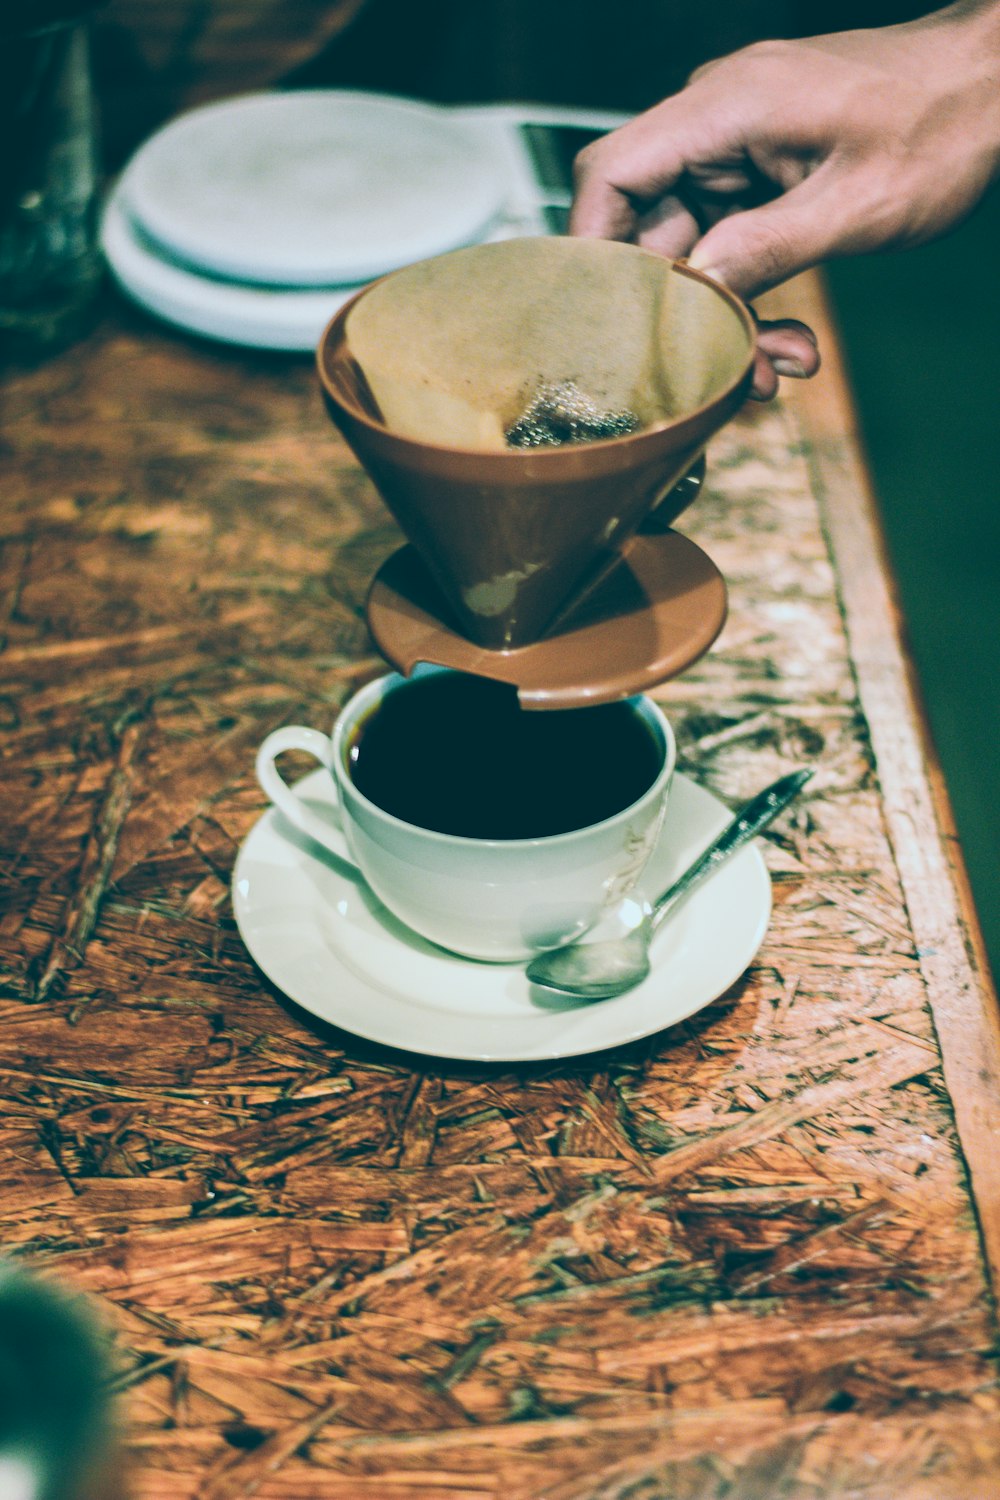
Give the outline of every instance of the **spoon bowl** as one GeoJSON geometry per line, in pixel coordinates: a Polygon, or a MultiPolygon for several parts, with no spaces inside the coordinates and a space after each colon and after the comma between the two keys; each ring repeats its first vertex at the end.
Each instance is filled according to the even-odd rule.
{"type": "Polygon", "coordinates": [[[653,909],[646,898],[635,896],[611,909],[584,937],[557,950],[551,950],[532,961],[528,968],[528,977],[533,983],[587,1000],[605,999],[638,985],[649,975],[651,967],[649,949],[653,933],[653,909]]]}
{"type": "Polygon", "coordinates": [[[635,987],[650,974],[650,944],[656,931],[671,911],[698,885],[768,825],[788,805],[812,776],[811,770],[803,769],[781,778],[749,801],[710,845],[653,905],[635,891],[608,911],[582,938],[562,947],[542,953],[529,963],[525,972],[530,982],[544,989],[590,1001],[611,998],[635,987]]]}

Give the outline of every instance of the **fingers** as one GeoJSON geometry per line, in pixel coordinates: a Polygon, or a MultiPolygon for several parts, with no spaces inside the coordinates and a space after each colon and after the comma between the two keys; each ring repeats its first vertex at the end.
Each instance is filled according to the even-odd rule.
{"type": "Polygon", "coordinates": [[[633,239],[639,217],[630,195],[597,176],[584,179],[584,186],[578,189],[571,208],[568,228],[571,235],[580,237],[605,238],[629,242],[633,239]]]}
{"type": "Polygon", "coordinates": [[[643,212],[667,201],[671,190],[686,168],[685,156],[667,123],[675,102],[667,100],[579,152],[574,165],[574,196],[569,227],[571,235],[629,240],[635,237],[643,212]]]}
{"type": "Polygon", "coordinates": [[[743,192],[758,173],[750,154],[759,115],[769,118],[775,104],[770,79],[758,80],[756,64],[750,64],[751,87],[744,77],[747,69],[739,54],[726,64],[700,69],[686,87],[583,149],[574,162],[574,199],[570,220],[571,234],[627,240],[634,238],[643,216],[668,197],[677,198],[675,190],[683,180],[724,199],[743,192]]]}
{"type": "Polygon", "coordinates": [[[822,88],[811,89],[801,73],[814,54],[753,47],[697,74],[685,89],[584,149],[574,163],[575,191],[569,226],[570,234],[635,241],[668,256],[688,255],[692,265],[708,272],[748,299],[827,257],[859,215],[852,193],[844,191],[843,175],[851,165],[851,155],[835,151],[837,132],[822,88]],[[691,240],[695,224],[702,237],[691,240]]]}
{"type": "Polygon", "coordinates": [[[762,402],[770,401],[777,395],[779,387],[778,375],[770,359],[758,348],[755,353],[751,388],[749,395],[751,400],[762,402]]]}
{"type": "Polygon", "coordinates": [[[779,198],[755,208],[719,219],[705,234],[689,255],[690,264],[719,280],[748,300],[825,259],[835,248],[843,211],[835,192],[827,192],[827,171],[821,168],[779,198]]]}
{"type": "Polygon", "coordinates": [[[693,267],[704,270],[748,300],[825,258],[833,249],[845,215],[835,179],[821,167],[771,201],[749,208],[739,201],[749,189],[747,171],[722,160],[691,169],[672,157],[654,174],[653,163],[645,159],[651,145],[644,137],[616,146],[615,157],[581,154],[576,170],[576,192],[568,228],[572,235],[632,241],[672,258],[687,255],[693,267]],[[682,182],[682,192],[673,191],[682,182]]]}
{"type": "Polygon", "coordinates": [[[808,326],[793,318],[759,323],[758,339],[753,371],[751,399],[766,401],[772,399],[778,392],[778,377],[808,378],[815,374],[821,365],[815,334],[808,326]]]}
{"type": "Polygon", "coordinates": [[[759,323],[757,348],[777,365],[779,374],[793,375],[802,378],[814,375],[819,368],[820,358],[815,334],[807,325],[795,319],[783,319],[759,323]]]}
{"type": "Polygon", "coordinates": [[[668,197],[637,221],[635,240],[641,246],[667,258],[676,259],[687,256],[700,237],[701,227],[692,212],[676,198],[668,197]]]}

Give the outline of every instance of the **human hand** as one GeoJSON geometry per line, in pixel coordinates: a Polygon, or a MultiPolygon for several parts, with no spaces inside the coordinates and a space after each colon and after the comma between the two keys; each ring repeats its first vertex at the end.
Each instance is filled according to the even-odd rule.
{"type": "MultiPolygon", "coordinates": [[[[748,299],[828,257],[917,244],[945,231],[965,217],[997,174],[1000,163],[1000,3],[996,0],[965,0],[918,22],[794,41],[758,43],[698,70],[685,89],[585,149],[576,160],[576,195],[569,225],[572,234],[634,241],[669,257],[684,257],[748,299]]],[[[811,375],[819,362],[814,339],[802,323],[761,324],[752,394],[764,400],[775,394],[778,374],[811,375]]]]}

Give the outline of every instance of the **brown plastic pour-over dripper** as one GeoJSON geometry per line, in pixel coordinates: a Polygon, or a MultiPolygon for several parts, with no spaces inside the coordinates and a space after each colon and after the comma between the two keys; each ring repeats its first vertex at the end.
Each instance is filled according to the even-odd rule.
{"type": "MultiPolygon", "coordinates": [[[[563,639],[573,609],[599,589],[644,519],[665,500],[701,453],[708,439],[740,405],[748,389],[754,344],[753,319],[739,300],[705,276],[633,246],[604,241],[538,237],[472,247],[410,266],[370,286],[339,311],[323,335],[318,352],[319,372],[330,411],[440,591],[440,599],[423,597],[420,609],[478,652],[479,671],[484,653],[510,654],[563,639]],[[603,410],[629,409],[639,420],[639,429],[621,437],[549,447],[512,449],[504,436],[539,387],[571,381],[603,410]]],[[[725,617],[724,586],[713,629],[694,632],[705,650],[725,617]]]]}

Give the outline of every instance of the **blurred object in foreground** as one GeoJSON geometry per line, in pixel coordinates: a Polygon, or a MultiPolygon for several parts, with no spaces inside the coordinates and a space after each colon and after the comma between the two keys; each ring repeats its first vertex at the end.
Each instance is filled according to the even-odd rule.
{"type": "Polygon", "coordinates": [[[104,0],[94,21],[94,71],[101,105],[102,139],[108,168],[115,171],[147,135],[179,112],[215,100],[275,86],[320,55],[352,24],[370,0],[222,0],[104,0]]]}
{"type": "Polygon", "coordinates": [[[86,1305],[13,1266],[0,1262],[0,1497],[4,1500],[125,1500],[110,1416],[104,1340],[86,1305]]]}
{"type": "Polygon", "coordinates": [[[87,331],[103,276],[97,231],[98,170],[94,104],[91,87],[86,0],[17,0],[0,11],[0,136],[5,147],[0,155],[0,355],[31,360],[63,347],[87,331]]]}

